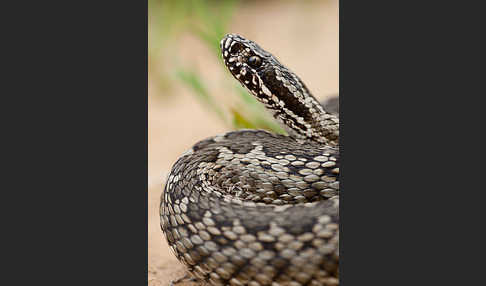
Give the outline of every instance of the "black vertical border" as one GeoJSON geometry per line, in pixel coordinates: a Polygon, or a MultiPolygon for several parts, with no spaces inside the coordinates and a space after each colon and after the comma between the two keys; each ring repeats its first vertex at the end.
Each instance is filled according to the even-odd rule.
{"type": "Polygon", "coordinates": [[[479,114],[483,114],[484,104],[478,102],[484,93],[484,80],[479,80],[484,64],[484,27],[483,8],[471,6],[472,2],[440,2],[352,1],[340,0],[340,191],[340,285],[476,285],[484,280],[481,259],[484,252],[484,215],[479,211],[484,209],[484,199],[479,197],[484,189],[483,159],[484,139],[479,138],[484,130],[484,119],[479,119],[479,114]]]}
{"type": "Polygon", "coordinates": [[[147,285],[147,223],[147,1],[97,1],[65,2],[44,1],[29,3],[15,3],[2,9],[4,26],[8,31],[1,39],[7,49],[2,66],[8,72],[1,87],[9,89],[2,92],[3,121],[9,128],[2,128],[2,142],[8,143],[2,160],[7,169],[1,179],[10,186],[2,188],[4,217],[9,223],[2,226],[5,250],[1,255],[9,265],[2,278],[11,277],[15,284],[33,284],[25,281],[53,285],[147,285]]]}

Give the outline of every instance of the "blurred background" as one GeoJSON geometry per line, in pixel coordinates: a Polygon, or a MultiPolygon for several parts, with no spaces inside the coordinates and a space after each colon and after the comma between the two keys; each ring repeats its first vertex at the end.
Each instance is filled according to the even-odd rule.
{"type": "Polygon", "coordinates": [[[148,192],[148,285],[168,285],[170,280],[184,276],[184,268],[170,252],[159,226],[159,201],[165,179],[176,159],[199,140],[238,128],[257,128],[283,133],[282,129],[274,123],[264,110],[225,69],[219,51],[219,42],[226,33],[236,33],[254,41],[273,54],[285,65],[296,73],[320,102],[338,95],[339,21],[338,0],[291,0],[271,1],[229,0],[225,1],[209,0],[148,0],[148,23],[148,192]]]}

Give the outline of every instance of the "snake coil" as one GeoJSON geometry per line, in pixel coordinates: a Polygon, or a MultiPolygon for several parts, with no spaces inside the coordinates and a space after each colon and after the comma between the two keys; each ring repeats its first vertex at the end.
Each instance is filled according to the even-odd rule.
{"type": "Polygon", "coordinates": [[[166,182],[160,205],[161,228],[173,253],[188,269],[190,274],[198,280],[213,285],[296,285],[339,285],[339,119],[326,111],[297,76],[283,65],[272,55],[253,42],[235,34],[228,34],[221,41],[222,58],[230,73],[260,101],[286,130],[289,136],[279,135],[260,130],[242,130],[229,132],[200,141],[178,159],[173,166],[166,182]]]}

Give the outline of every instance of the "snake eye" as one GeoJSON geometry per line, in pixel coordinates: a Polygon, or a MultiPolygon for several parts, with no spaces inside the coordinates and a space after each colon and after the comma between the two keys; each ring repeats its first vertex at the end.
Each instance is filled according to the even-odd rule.
{"type": "Polygon", "coordinates": [[[256,56],[252,56],[248,59],[248,63],[251,67],[256,68],[258,68],[261,64],[262,62],[260,57],[256,56]]]}

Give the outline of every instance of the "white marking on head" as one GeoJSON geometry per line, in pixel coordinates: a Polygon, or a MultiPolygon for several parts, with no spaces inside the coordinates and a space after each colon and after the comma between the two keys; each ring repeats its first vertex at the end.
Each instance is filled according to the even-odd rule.
{"type": "MultiPolygon", "coordinates": [[[[269,97],[273,96],[272,95],[270,90],[263,84],[261,86],[261,91],[262,89],[263,93],[269,97]]],[[[260,82],[261,84],[261,81],[260,82]]]]}
{"type": "Polygon", "coordinates": [[[275,95],[272,94],[271,97],[274,102],[277,103],[279,102],[279,98],[275,95]]]}
{"type": "Polygon", "coordinates": [[[225,49],[229,49],[228,48],[230,45],[232,41],[231,37],[230,39],[229,37],[226,41],[225,45],[225,49]]]}

